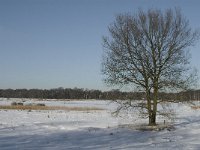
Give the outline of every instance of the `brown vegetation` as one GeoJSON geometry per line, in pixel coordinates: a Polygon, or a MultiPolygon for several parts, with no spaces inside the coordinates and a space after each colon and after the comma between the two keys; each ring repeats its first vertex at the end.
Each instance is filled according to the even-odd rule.
{"type": "Polygon", "coordinates": [[[31,106],[27,105],[29,106],[25,105],[10,105],[12,106],[6,105],[2,105],[1,104],[0,109],[6,109],[21,110],[58,110],[73,111],[88,111],[99,110],[103,110],[103,109],[95,107],[73,107],[57,106],[45,106],[29,105],[31,106]]]}
{"type": "Polygon", "coordinates": [[[191,106],[191,108],[195,110],[200,109],[200,106],[191,106]]]}

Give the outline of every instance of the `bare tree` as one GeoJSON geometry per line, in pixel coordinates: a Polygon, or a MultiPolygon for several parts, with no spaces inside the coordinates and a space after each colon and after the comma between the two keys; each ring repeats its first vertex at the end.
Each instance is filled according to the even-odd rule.
{"type": "Polygon", "coordinates": [[[193,78],[191,71],[189,60],[190,58],[189,52],[187,49],[197,41],[199,34],[197,31],[193,31],[189,25],[189,21],[181,14],[180,10],[176,9],[175,10],[169,9],[164,12],[157,10],[151,9],[146,12],[141,10],[140,9],[136,15],[125,14],[121,14],[117,16],[115,21],[109,26],[109,37],[103,37],[103,44],[105,51],[103,56],[102,71],[105,76],[105,82],[112,85],[118,85],[120,84],[125,85],[131,83],[141,89],[146,93],[146,99],[145,103],[132,106],[132,103],[127,103],[131,107],[140,107],[147,110],[149,121],[149,125],[156,125],[156,121],[158,98],[158,92],[165,90],[176,89],[178,90],[187,88],[190,84],[193,78]]]}

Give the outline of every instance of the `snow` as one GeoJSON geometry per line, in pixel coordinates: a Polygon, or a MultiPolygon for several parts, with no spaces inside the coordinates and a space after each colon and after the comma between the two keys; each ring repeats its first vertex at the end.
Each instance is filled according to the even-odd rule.
{"type": "MultiPolygon", "coordinates": [[[[176,115],[176,119],[173,122],[175,129],[171,130],[153,131],[142,131],[135,128],[130,128],[126,126],[127,124],[140,125],[146,122],[148,120],[139,118],[137,114],[129,114],[125,113],[120,116],[122,117],[114,117],[111,113],[117,106],[109,101],[98,100],[64,101],[46,100],[23,99],[24,103],[44,103],[49,106],[93,107],[104,108],[104,110],[86,111],[75,111],[53,110],[33,110],[30,112],[26,110],[0,110],[0,150],[11,150],[15,149],[24,150],[38,150],[36,149],[45,150],[77,150],[81,149],[86,150],[127,150],[138,149],[142,150],[148,149],[153,150],[166,149],[164,150],[171,149],[196,150],[200,149],[200,110],[191,109],[190,105],[182,103],[170,104],[175,111],[176,115]]],[[[0,105],[9,105],[14,101],[20,102],[22,99],[6,99],[0,98],[0,105]]],[[[159,118],[158,121],[162,122],[164,118],[159,118]]]]}

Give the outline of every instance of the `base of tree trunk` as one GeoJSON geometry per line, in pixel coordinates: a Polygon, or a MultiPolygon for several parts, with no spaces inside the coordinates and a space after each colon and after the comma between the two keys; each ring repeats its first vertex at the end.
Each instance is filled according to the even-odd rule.
{"type": "Polygon", "coordinates": [[[155,123],[149,123],[148,126],[157,126],[157,124],[155,123]]]}

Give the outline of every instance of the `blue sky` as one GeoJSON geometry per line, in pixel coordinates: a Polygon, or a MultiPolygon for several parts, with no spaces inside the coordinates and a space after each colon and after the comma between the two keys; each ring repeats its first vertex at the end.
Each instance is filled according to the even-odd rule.
{"type": "MultiPolygon", "coordinates": [[[[0,88],[38,88],[47,89],[59,87],[70,88],[78,87],[83,88],[106,90],[109,89],[102,81],[103,77],[100,70],[103,50],[102,47],[102,36],[108,34],[107,29],[108,25],[113,22],[116,14],[129,12],[134,14],[140,8],[145,10],[149,8],[155,8],[162,9],[178,7],[181,8],[182,12],[190,21],[190,25],[194,28],[200,28],[200,22],[199,16],[200,12],[200,1],[198,0],[139,0],[0,0],[0,75],[0,88]]],[[[200,53],[199,47],[200,41],[191,49],[192,59],[192,65],[200,70],[200,63],[199,59],[200,53]]]]}

